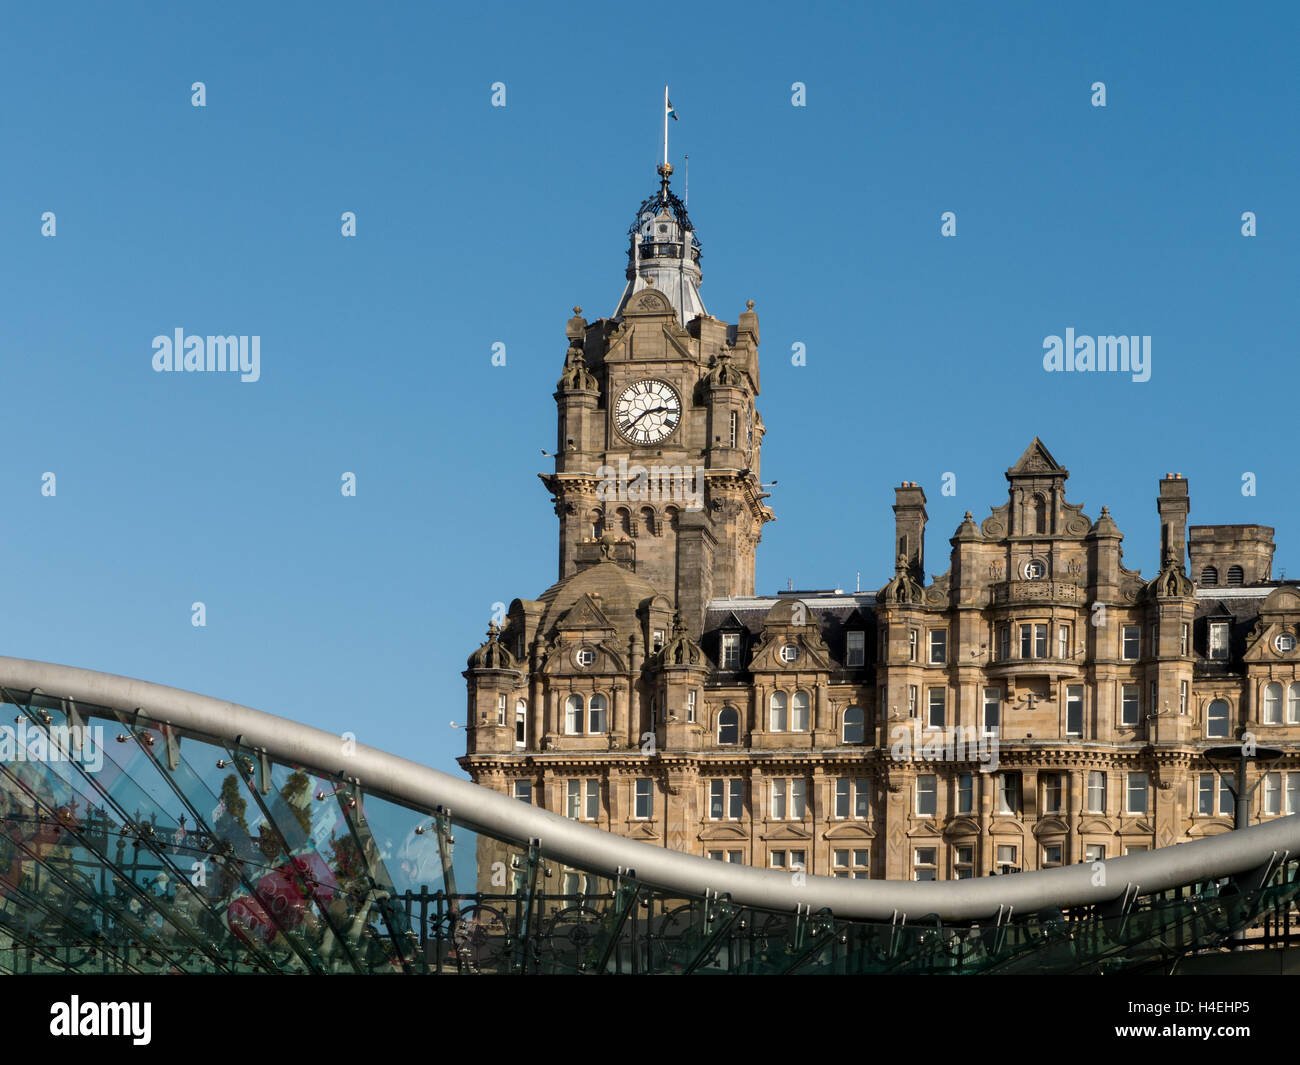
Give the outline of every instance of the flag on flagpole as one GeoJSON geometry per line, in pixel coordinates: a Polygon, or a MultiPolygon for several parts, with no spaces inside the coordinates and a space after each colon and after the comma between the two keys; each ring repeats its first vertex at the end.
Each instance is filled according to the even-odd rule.
{"type": "Polygon", "coordinates": [[[666,103],[666,116],[671,117],[674,121],[678,120],[678,116],[669,99],[666,103]]]}

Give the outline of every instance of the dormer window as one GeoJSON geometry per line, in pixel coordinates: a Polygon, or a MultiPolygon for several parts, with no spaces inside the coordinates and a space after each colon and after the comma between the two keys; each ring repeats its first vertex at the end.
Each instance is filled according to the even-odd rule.
{"type": "Polygon", "coordinates": [[[1226,660],[1228,656],[1229,623],[1225,621],[1211,621],[1208,627],[1208,658],[1212,660],[1226,660]]]}
{"type": "Polygon", "coordinates": [[[656,652],[662,650],[665,642],[665,634],[664,630],[653,630],[652,639],[652,650],[656,652]]]}
{"type": "Polygon", "coordinates": [[[1024,579],[1029,581],[1043,579],[1046,575],[1047,570],[1046,563],[1042,560],[1036,559],[1032,559],[1025,563],[1024,570],[1024,579]]]}
{"type": "Polygon", "coordinates": [[[721,639],[721,670],[735,670],[740,668],[740,657],[741,649],[739,633],[723,633],[721,639]]]}
{"type": "Polygon", "coordinates": [[[1295,650],[1297,641],[1295,635],[1288,633],[1282,633],[1277,636],[1274,641],[1274,646],[1279,653],[1288,654],[1295,650]]]}
{"type": "Polygon", "coordinates": [[[789,663],[795,662],[799,657],[799,649],[796,645],[790,644],[786,644],[781,647],[780,652],[780,658],[782,662],[789,663]]]}
{"type": "Polygon", "coordinates": [[[596,657],[594,649],[589,648],[580,648],[575,655],[575,660],[580,667],[585,668],[592,666],[595,662],[596,657]]]}

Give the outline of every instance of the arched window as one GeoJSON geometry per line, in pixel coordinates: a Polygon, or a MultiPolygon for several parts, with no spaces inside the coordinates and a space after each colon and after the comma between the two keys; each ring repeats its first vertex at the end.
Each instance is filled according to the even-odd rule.
{"type": "Polygon", "coordinates": [[[1272,682],[1265,685],[1263,697],[1263,709],[1261,721],[1265,724],[1282,724],[1282,685],[1276,682],[1272,682]]]}
{"type": "Polygon", "coordinates": [[[1036,534],[1045,534],[1047,531],[1047,502],[1043,496],[1036,494],[1033,498],[1032,509],[1033,507],[1033,521],[1036,534]]]}
{"type": "Polygon", "coordinates": [[[602,536],[604,532],[604,522],[601,512],[597,509],[592,509],[589,513],[587,519],[587,524],[591,531],[592,538],[598,538],[602,536]]]}
{"type": "Polygon", "coordinates": [[[773,732],[784,732],[787,728],[787,697],[785,693],[777,691],[772,694],[770,704],[771,711],[770,716],[769,730],[773,732]]]}
{"type": "Polygon", "coordinates": [[[640,509],[639,520],[640,530],[642,534],[649,536],[656,535],[656,527],[654,513],[653,509],[649,507],[644,507],[640,509]]]}
{"type": "Polygon", "coordinates": [[[676,507],[668,506],[664,512],[664,519],[665,523],[670,530],[674,532],[678,532],[678,519],[679,513],[676,507]]]}
{"type": "Polygon", "coordinates": [[[527,702],[523,699],[519,699],[516,706],[515,725],[515,742],[517,747],[525,747],[527,742],[527,702]]]}
{"type": "Polygon", "coordinates": [[[804,691],[797,691],[793,696],[791,720],[791,731],[805,732],[809,730],[809,708],[810,702],[808,693],[804,691]]]}
{"type": "Polygon", "coordinates": [[[1202,569],[1200,580],[1200,584],[1204,587],[1213,587],[1218,585],[1218,571],[1214,566],[1208,565],[1202,569]]]}
{"type": "Polygon", "coordinates": [[[1300,682],[1294,682],[1288,686],[1286,718],[1287,724],[1300,724],[1300,682]]]}
{"type": "Polygon", "coordinates": [[[739,743],[739,713],[735,708],[727,706],[720,711],[718,719],[718,743],[724,745],[733,745],[739,743]]]}
{"type": "Polygon", "coordinates": [[[861,744],[865,742],[864,712],[860,707],[850,706],[845,711],[843,717],[843,743],[848,744],[861,744]]]}
{"type": "Polygon", "coordinates": [[[631,516],[628,508],[618,508],[615,515],[616,526],[619,533],[626,537],[631,535],[631,516]]]}
{"type": "Polygon", "coordinates": [[[581,734],[583,730],[584,701],[582,695],[572,694],[566,700],[566,733],[571,734],[581,734]]]}
{"type": "Polygon", "coordinates": [[[1229,738],[1229,718],[1230,712],[1228,703],[1220,698],[1211,702],[1207,710],[1206,735],[1210,738],[1229,738]]]}
{"type": "Polygon", "coordinates": [[[607,701],[605,696],[596,694],[591,697],[588,706],[588,732],[594,734],[606,733],[607,729],[607,701]]]}
{"type": "Polygon", "coordinates": [[[1242,586],[1244,582],[1244,573],[1243,568],[1239,565],[1233,565],[1228,569],[1226,582],[1228,586],[1242,586]]]}

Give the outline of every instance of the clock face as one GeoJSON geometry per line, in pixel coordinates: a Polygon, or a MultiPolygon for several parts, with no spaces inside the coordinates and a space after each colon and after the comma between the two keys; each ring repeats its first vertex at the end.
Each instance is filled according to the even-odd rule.
{"type": "Polygon", "coordinates": [[[674,432],[680,422],[682,413],[681,400],[671,385],[657,379],[644,379],[629,385],[619,396],[614,407],[614,419],[619,432],[632,444],[653,445],[664,440],[674,432]]]}

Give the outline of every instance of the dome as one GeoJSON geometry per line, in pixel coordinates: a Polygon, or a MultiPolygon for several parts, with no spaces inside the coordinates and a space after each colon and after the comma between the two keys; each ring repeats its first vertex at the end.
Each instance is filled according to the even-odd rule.
{"type": "Polygon", "coordinates": [[[549,637],[574,607],[586,596],[590,596],[610,625],[621,634],[629,634],[642,628],[637,613],[641,604],[657,594],[656,590],[647,580],[613,561],[602,561],[561,580],[541,594],[539,599],[545,606],[538,628],[538,632],[549,637]]]}
{"type": "Polygon", "coordinates": [[[680,324],[684,326],[695,317],[707,314],[698,292],[702,277],[699,264],[702,250],[684,204],[668,187],[672,166],[660,165],[659,170],[661,177],[660,189],[643,201],[629,230],[630,243],[626,285],[613,318],[621,319],[632,297],[647,287],[655,288],[666,296],[675,310],[680,324]]]}

